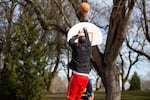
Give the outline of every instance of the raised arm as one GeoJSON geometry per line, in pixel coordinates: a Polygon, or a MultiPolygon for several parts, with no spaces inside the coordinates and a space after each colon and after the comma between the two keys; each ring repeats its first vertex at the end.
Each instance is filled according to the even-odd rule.
{"type": "Polygon", "coordinates": [[[87,40],[87,42],[91,43],[90,42],[90,41],[87,29],[86,27],[83,28],[85,36],[87,40]]]}

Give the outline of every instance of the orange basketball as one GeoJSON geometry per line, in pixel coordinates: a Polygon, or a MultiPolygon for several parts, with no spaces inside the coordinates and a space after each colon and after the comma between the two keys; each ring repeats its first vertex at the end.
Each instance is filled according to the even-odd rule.
{"type": "Polygon", "coordinates": [[[82,2],[80,5],[80,11],[83,13],[87,13],[90,9],[90,5],[86,2],[82,2]]]}

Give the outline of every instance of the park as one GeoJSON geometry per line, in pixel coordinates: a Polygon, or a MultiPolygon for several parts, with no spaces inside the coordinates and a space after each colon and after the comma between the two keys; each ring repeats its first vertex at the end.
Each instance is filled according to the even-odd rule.
{"type": "MultiPolygon", "coordinates": [[[[150,61],[150,0],[0,0],[0,100],[67,100],[66,95],[67,89],[73,70],[67,65],[71,60],[73,50],[70,47],[68,43],[70,38],[86,27],[88,32],[92,48],[89,67],[90,67],[89,77],[92,78],[93,84],[92,84],[95,96],[95,100],[150,100],[150,67],[149,69],[150,61]]],[[[80,35],[84,33],[82,31],[80,35]]]]}

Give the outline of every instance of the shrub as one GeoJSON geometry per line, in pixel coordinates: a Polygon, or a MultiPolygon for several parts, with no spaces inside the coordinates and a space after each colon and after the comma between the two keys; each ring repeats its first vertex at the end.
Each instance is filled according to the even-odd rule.
{"type": "Polygon", "coordinates": [[[140,78],[137,73],[138,72],[134,72],[134,73],[130,81],[130,86],[129,90],[141,90],[141,82],[140,78]]]}

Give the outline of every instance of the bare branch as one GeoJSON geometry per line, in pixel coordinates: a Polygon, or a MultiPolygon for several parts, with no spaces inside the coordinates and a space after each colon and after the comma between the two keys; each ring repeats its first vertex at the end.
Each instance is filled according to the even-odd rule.
{"type": "Polygon", "coordinates": [[[67,24],[71,29],[71,26],[66,16],[63,11],[60,7],[58,3],[57,4],[56,0],[54,0],[55,3],[64,17],[67,24]]]}
{"type": "Polygon", "coordinates": [[[145,29],[144,33],[146,37],[146,38],[150,43],[150,38],[148,25],[147,18],[146,7],[146,3],[145,2],[147,1],[143,0],[142,1],[143,9],[143,13],[144,19],[145,29]]]}
{"type": "Polygon", "coordinates": [[[128,47],[135,52],[146,57],[149,61],[150,60],[150,56],[144,52],[139,50],[137,50],[131,46],[130,45],[128,40],[127,42],[126,42],[128,47]]]}

